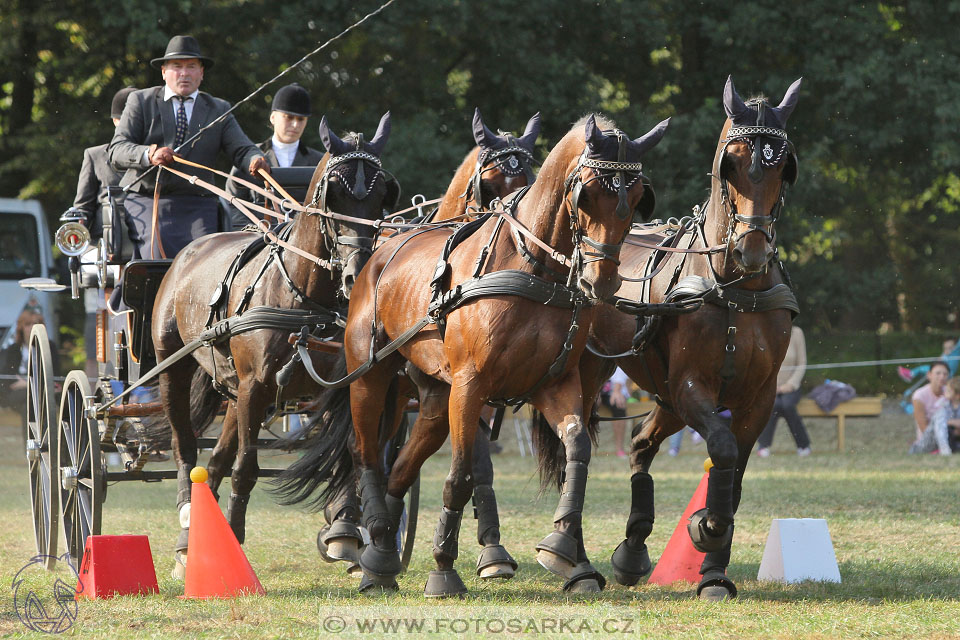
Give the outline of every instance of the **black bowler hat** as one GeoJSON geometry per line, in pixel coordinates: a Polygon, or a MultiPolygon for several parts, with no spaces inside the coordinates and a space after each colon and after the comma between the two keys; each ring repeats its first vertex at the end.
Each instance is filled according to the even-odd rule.
{"type": "Polygon", "coordinates": [[[297,83],[293,83],[278,90],[274,97],[271,109],[296,116],[309,117],[311,113],[310,97],[308,91],[297,83]]]}
{"type": "Polygon", "coordinates": [[[156,68],[160,68],[163,62],[178,59],[200,59],[205,68],[211,68],[214,64],[213,59],[206,57],[201,54],[199,45],[197,41],[193,36],[185,35],[177,35],[170,39],[164,56],[160,58],[151,59],[151,65],[156,68]]]}
{"type": "Polygon", "coordinates": [[[112,100],[111,107],[111,118],[119,119],[122,115],[129,94],[137,89],[134,87],[125,87],[116,92],[112,100]]]}

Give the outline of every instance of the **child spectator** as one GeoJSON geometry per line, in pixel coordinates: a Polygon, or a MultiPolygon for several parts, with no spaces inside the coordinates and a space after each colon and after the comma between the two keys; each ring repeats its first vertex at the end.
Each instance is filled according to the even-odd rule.
{"type": "Polygon", "coordinates": [[[960,431],[960,378],[951,378],[943,386],[943,397],[936,402],[932,419],[927,427],[910,449],[910,453],[929,453],[937,450],[942,455],[951,455],[952,451],[949,442],[950,431],[960,431]]]}
{"type": "Polygon", "coordinates": [[[914,449],[919,446],[924,434],[928,429],[929,424],[935,412],[937,403],[943,396],[943,387],[949,377],[949,369],[945,362],[939,361],[932,364],[930,369],[926,375],[929,382],[914,393],[912,397],[913,412],[915,421],[916,439],[910,449],[910,453],[919,452],[914,449]]]}

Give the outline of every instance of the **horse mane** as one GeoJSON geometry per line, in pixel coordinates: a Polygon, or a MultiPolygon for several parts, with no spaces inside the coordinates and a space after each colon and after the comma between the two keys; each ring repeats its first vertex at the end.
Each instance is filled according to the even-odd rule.
{"type": "MultiPolygon", "coordinates": [[[[583,151],[586,146],[584,128],[589,115],[579,119],[554,147],[544,161],[528,196],[521,201],[521,208],[525,202],[535,203],[538,215],[543,209],[550,211],[558,211],[564,196],[564,183],[568,176],[571,164],[583,151]]],[[[615,124],[605,117],[595,113],[597,125],[603,129],[615,129],[615,124]]]]}
{"type": "Polygon", "coordinates": [[[480,147],[475,145],[466,155],[454,175],[443,197],[439,207],[436,219],[448,219],[463,214],[466,209],[466,198],[459,198],[466,191],[470,178],[472,177],[480,147]]]}

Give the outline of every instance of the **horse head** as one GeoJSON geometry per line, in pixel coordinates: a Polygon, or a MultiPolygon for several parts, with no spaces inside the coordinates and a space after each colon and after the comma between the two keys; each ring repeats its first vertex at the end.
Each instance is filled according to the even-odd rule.
{"type": "Polygon", "coordinates": [[[654,193],[642,171],[641,158],[661,140],[668,127],[669,119],[662,121],[642,137],[633,140],[606,118],[591,115],[575,125],[571,133],[583,126],[583,143],[570,159],[564,193],[581,270],[577,284],[589,297],[600,300],[607,299],[617,291],[621,282],[618,272],[620,250],[634,219],[651,215],[654,204],[654,193]]]}
{"type": "Polygon", "coordinates": [[[785,185],[795,183],[798,167],[796,153],[786,134],[785,124],[796,105],[801,79],[796,80],[788,89],[780,105],[774,108],[763,96],[745,101],[737,94],[732,78],[728,77],[723,98],[724,107],[728,118],[723,129],[714,162],[714,174],[717,178],[721,202],[728,203],[729,216],[725,222],[726,235],[723,239],[736,267],[745,273],[756,273],[764,270],[776,251],[774,224],[782,208],[785,185]]]}
{"type": "Polygon", "coordinates": [[[491,201],[498,197],[502,197],[534,182],[534,173],[532,167],[534,146],[540,131],[540,113],[536,113],[528,120],[524,133],[518,138],[508,133],[495,134],[484,124],[478,107],[473,116],[473,129],[474,139],[478,147],[474,174],[464,194],[469,200],[470,195],[481,208],[489,208],[491,201]]]}
{"type": "MultiPolygon", "coordinates": [[[[342,140],[330,128],[324,115],[319,126],[321,140],[328,154],[318,167],[318,174],[309,190],[313,195],[312,205],[328,213],[372,221],[380,218],[383,211],[393,209],[399,199],[399,186],[395,179],[381,167],[380,157],[390,134],[390,111],[382,116],[375,136],[367,143],[362,133],[349,133],[342,140]]],[[[374,226],[321,214],[325,245],[340,266],[340,294],[348,300],[356,277],[372,253],[374,226]]]]}

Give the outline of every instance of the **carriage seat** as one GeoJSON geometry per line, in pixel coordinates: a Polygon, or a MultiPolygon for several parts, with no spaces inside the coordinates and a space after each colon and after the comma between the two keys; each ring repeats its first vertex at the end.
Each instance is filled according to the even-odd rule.
{"type": "Polygon", "coordinates": [[[133,316],[129,325],[129,347],[134,358],[141,363],[141,370],[146,370],[143,366],[153,366],[155,357],[152,342],[151,331],[153,307],[160,284],[172,264],[172,260],[135,260],[128,263],[124,269],[121,296],[125,305],[133,310],[133,316]]]}

